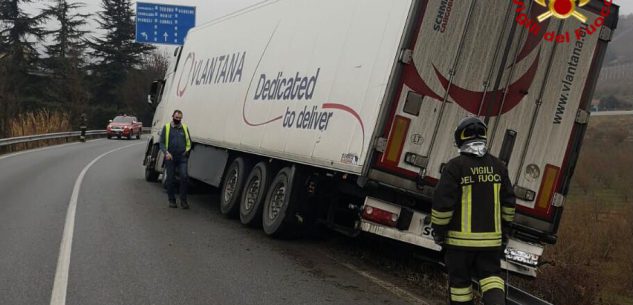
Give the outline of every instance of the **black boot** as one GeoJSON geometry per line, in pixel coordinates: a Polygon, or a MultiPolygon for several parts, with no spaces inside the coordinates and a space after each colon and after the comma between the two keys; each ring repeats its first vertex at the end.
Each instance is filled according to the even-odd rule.
{"type": "Polygon", "coordinates": [[[170,199],[169,203],[169,207],[172,208],[177,208],[177,205],[175,201],[171,201],[170,199]]]}
{"type": "Polygon", "coordinates": [[[189,209],[189,205],[188,205],[187,201],[183,200],[182,199],[180,203],[183,210],[184,209],[189,209]]]}

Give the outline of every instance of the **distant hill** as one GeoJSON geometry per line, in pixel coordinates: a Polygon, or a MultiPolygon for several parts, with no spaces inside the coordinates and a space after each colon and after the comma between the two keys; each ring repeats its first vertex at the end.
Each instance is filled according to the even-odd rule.
{"type": "Polygon", "coordinates": [[[625,107],[621,110],[633,108],[633,14],[626,16],[621,16],[616,30],[607,50],[603,67],[595,94],[595,98],[603,100],[610,97],[615,97],[622,102],[625,107]]]}
{"type": "Polygon", "coordinates": [[[626,16],[621,16],[618,25],[608,49],[605,61],[605,67],[615,66],[633,62],[633,14],[626,16]]]}

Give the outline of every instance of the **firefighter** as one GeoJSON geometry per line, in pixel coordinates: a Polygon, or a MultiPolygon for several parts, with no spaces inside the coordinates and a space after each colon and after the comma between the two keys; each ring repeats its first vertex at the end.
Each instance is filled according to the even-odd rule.
{"type": "Polygon", "coordinates": [[[166,180],[169,204],[169,208],[177,208],[175,193],[175,171],[178,169],[180,180],[180,187],[179,191],[181,208],[188,209],[187,195],[188,177],[187,170],[189,153],[191,149],[191,140],[188,126],[182,122],[183,114],[180,110],[174,110],[172,117],[172,122],[169,122],[163,127],[160,138],[160,149],[165,155],[166,180]]]}
{"type": "Polygon", "coordinates": [[[450,304],[473,304],[473,289],[471,283],[473,277],[478,278],[484,305],[496,305],[505,304],[505,284],[501,276],[500,260],[509,232],[509,225],[513,221],[515,209],[515,197],[506,166],[499,159],[487,153],[487,125],[476,117],[462,119],[455,131],[454,136],[460,155],[448,162],[444,168],[433,198],[431,223],[434,230],[434,241],[445,250],[445,262],[449,278],[450,304]]]}
{"type": "Polygon", "coordinates": [[[87,121],[87,117],[86,113],[82,113],[80,116],[80,141],[82,142],[86,142],[87,121]]]}

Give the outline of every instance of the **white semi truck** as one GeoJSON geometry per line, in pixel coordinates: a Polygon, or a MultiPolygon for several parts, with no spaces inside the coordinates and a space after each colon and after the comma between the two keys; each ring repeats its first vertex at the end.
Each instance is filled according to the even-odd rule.
{"type": "Polygon", "coordinates": [[[147,181],[156,181],[163,170],[163,157],[158,148],[161,127],[170,121],[174,109],[182,110],[194,144],[190,155],[189,176],[221,189],[221,213],[238,216],[244,224],[262,226],[267,234],[276,236],[295,231],[301,226],[320,224],[351,236],[366,232],[439,251],[425,218],[431,210],[430,200],[444,164],[458,154],[452,136],[458,121],[467,116],[481,116],[488,123],[490,151],[506,163],[519,201],[505,268],[534,276],[544,244],[553,244],[589,116],[589,107],[608,43],[617,23],[618,7],[607,1],[581,1],[570,19],[557,18],[542,1],[474,0],[268,0],[190,30],[183,47],[176,50],[165,78],[153,84],[149,99],[157,106],[144,160],[147,181]],[[552,17],[537,21],[542,15],[552,17]]]}

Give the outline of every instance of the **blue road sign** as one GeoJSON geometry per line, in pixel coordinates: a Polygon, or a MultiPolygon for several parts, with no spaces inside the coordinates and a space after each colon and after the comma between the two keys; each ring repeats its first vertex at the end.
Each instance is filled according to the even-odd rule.
{"type": "Polygon", "coordinates": [[[136,5],[136,42],[142,43],[182,45],[187,33],[195,24],[196,8],[189,6],[179,6],[137,2],[136,5]]]}

